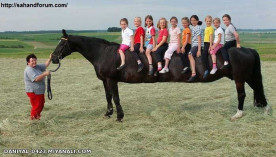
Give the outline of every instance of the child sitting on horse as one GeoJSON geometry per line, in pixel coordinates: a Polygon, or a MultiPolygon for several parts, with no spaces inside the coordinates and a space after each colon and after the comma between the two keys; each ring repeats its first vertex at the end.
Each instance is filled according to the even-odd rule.
{"type": "Polygon", "coordinates": [[[128,28],[128,20],[125,18],[124,18],[120,20],[120,24],[122,31],[121,33],[122,37],[122,44],[121,44],[119,49],[118,51],[120,55],[121,59],[121,64],[118,68],[117,66],[117,70],[121,70],[126,67],[125,61],[125,57],[124,52],[128,49],[130,48],[130,51],[133,51],[134,50],[133,43],[133,32],[132,30],[128,28]]]}
{"type": "Polygon", "coordinates": [[[164,54],[168,48],[168,43],[167,43],[169,32],[168,34],[167,26],[168,28],[167,23],[168,23],[166,19],[164,17],[160,18],[157,24],[157,28],[159,29],[158,33],[157,44],[151,51],[156,53],[157,61],[157,71],[161,71],[162,69],[162,63],[164,55],[164,54]]]}
{"type": "Polygon", "coordinates": [[[158,73],[165,73],[169,72],[169,68],[168,67],[170,59],[174,52],[175,50],[178,54],[180,51],[180,36],[181,32],[179,27],[177,26],[178,22],[178,20],[177,18],[173,16],[170,20],[171,26],[173,26],[169,29],[170,39],[170,43],[168,48],[166,52],[165,53],[164,60],[165,58],[165,64],[164,68],[158,73]]]}
{"type": "Polygon", "coordinates": [[[215,37],[212,47],[211,45],[211,49],[210,53],[212,58],[213,66],[212,70],[211,70],[210,74],[215,74],[217,70],[216,61],[216,54],[218,50],[222,47],[223,47],[224,41],[224,32],[222,28],[220,26],[220,19],[218,18],[214,18],[213,23],[216,29],[215,32],[215,37]]]}
{"type": "Polygon", "coordinates": [[[148,75],[152,75],[153,73],[153,69],[151,53],[152,49],[154,48],[156,43],[155,38],[155,29],[153,25],[154,25],[153,23],[153,19],[151,15],[147,15],[145,18],[145,20],[146,33],[145,40],[146,54],[149,64],[149,70],[148,75]]]}

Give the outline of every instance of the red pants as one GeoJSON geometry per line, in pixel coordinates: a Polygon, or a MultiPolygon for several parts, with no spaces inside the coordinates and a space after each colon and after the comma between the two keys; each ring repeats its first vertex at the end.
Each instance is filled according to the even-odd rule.
{"type": "Polygon", "coordinates": [[[30,100],[30,102],[32,106],[31,111],[31,115],[30,115],[32,120],[35,119],[40,119],[42,110],[43,110],[44,105],[45,101],[44,94],[37,95],[34,93],[27,93],[28,96],[30,100]]]}

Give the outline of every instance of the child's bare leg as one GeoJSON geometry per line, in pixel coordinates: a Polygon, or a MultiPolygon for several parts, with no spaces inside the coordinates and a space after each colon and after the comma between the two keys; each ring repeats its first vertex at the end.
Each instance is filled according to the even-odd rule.
{"type": "Polygon", "coordinates": [[[189,56],[190,64],[192,72],[192,76],[195,76],[196,75],[195,66],[195,62],[194,58],[190,53],[189,56]]]}
{"type": "Polygon", "coordinates": [[[122,50],[119,50],[119,52],[121,59],[121,65],[120,66],[124,65],[125,63],[125,56],[122,50]]]}
{"type": "Polygon", "coordinates": [[[216,61],[216,56],[217,55],[213,54],[210,56],[212,57],[213,67],[210,73],[211,74],[215,74],[217,70],[216,61]]]}
{"type": "Polygon", "coordinates": [[[169,61],[170,61],[167,57],[165,60],[165,64],[164,68],[167,69],[168,69],[169,61]]]}

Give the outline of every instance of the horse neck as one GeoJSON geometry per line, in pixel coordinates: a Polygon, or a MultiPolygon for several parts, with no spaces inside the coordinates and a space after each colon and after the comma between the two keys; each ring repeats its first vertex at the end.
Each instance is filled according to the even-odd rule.
{"type": "Polygon", "coordinates": [[[70,36],[69,42],[71,50],[74,52],[78,52],[82,55],[89,61],[94,65],[94,64],[100,56],[100,48],[102,47],[98,46],[101,44],[95,39],[97,38],[90,38],[79,36],[70,36]]]}

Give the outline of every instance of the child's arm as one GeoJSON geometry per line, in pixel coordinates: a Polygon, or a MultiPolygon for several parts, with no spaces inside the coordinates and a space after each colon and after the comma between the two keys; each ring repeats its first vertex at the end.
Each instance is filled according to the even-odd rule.
{"type": "Polygon", "coordinates": [[[130,36],[131,40],[130,51],[134,51],[134,39],[133,35],[130,36]]]}
{"type": "Polygon", "coordinates": [[[153,44],[153,48],[155,48],[156,44],[155,36],[152,36],[153,44]]]}
{"type": "Polygon", "coordinates": [[[144,50],[143,47],[144,42],[143,39],[144,41],[143,36],[142,34],[140,37],[140,49],[139,50],[141,54],[144,50]]]}
{"type": "Polygon", "coordinates": [[[162,41],[157,45],[156,46],[152,51],[154,52],[155,51],[162,45],[166,42],[167,38],[167,36],[163,36],[162,41]]]}
{"type": "Polygon", "coordinates": [[[201,36],[199,34],[198,39],[198,46],[197,57],[200,57],[201,55],[201,36]]]}
{"type": "Polygon", "coordinates": [[[239,34],[236,32],[234,32],[234,34],[237,44],[237,48],[241,48],[240,43],[239,34]]]}
{"type": "Polygon", "coordinates": [[[178,46],[176,52],[179,53],[180,52],[180,48],[181,44],[180,39],[181,35],[180,37],[180,32],[178,35],[178,41],[177,42],[178,46]]]}
{"type": "Polygon", "coordinates": [[[186,39],[182,46],[182,50],[181,50],[184,54],[185,52],[185,48],[188,42],[189,36],[189,34],[186,34],[186,39]]]}

